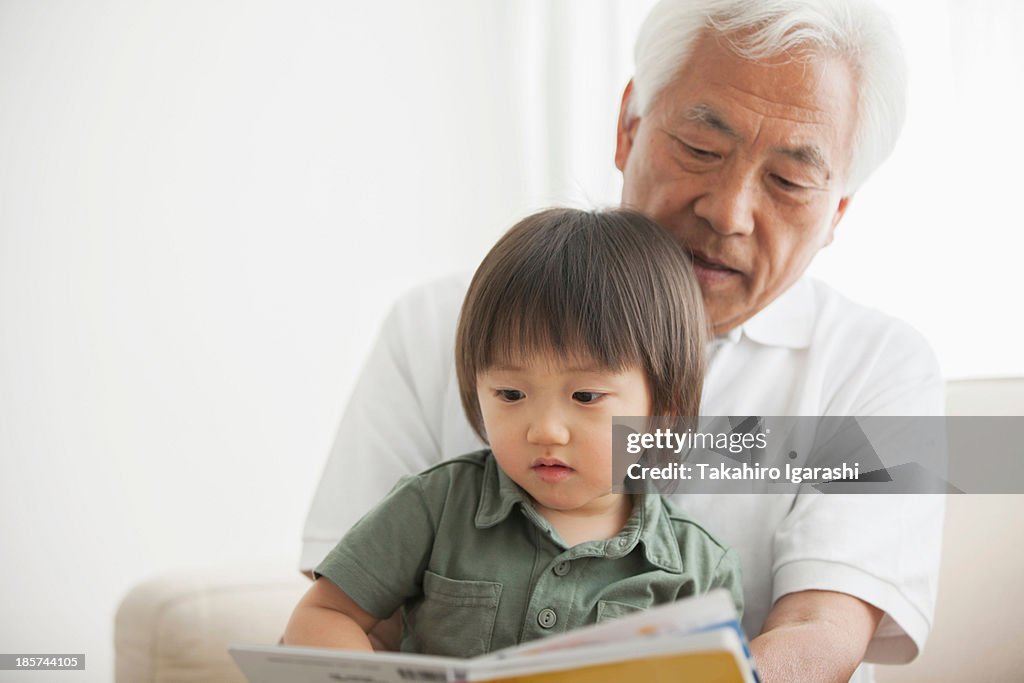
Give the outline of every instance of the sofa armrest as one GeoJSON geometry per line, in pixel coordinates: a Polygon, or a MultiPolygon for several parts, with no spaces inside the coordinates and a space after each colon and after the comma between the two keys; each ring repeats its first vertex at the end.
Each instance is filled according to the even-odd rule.
{"type": "Polygon", "coordinates": [[[246,681],[226,650],[234,643],[271,644],[278,642],[293,608],[311,583],[295,569],[255,573],[251,570],[226,570],[184,573],[161,576],[134,587],[121,602],[115,620],[116,682],[121,683],[229,683],[246,681]]]}
{"type": "Polygon", "coordinates": [[[934,627],[919,658],[906,666],[876,666],[876,678],[881,683],[959,683],[963,681],[1019,681],[1024,661],[1024,651],[1020,646],[1021,634],[1024,630],[1024,591],[1020,579],[1024,566],[1024,550],[1019,542],[1024,535],[1024,495],[949,495],[947,502],[940,577],[934,627]]]}

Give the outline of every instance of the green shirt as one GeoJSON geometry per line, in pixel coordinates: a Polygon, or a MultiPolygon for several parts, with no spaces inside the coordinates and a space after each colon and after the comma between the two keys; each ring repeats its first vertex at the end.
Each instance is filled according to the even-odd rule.
{"type": "Polygon", "coordinates": [[[567,547],[549,523],[535,511],[528,495],[501,470],[488,449],[443,462],[418,475],[402,479],[380,504],[359,520],[314,571],[335,583],[368,613],[383,619],[403,607],[402,651],[468,657],[576,628],[721,587],[730,590],[738,610],[743,606],[738,561],[734,553],[656,495],[636,496],[632,515],[616,537],[567,547]]]}

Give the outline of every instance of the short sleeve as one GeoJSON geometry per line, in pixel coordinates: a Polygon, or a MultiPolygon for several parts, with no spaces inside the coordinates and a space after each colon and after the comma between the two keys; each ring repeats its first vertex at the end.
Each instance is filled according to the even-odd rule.
{"type": "MultiPolygon", "coordinates": [[[[828,590],[852,595],[884,611],[883,618],[867,649],[864,661],[889,664],[905,663],[916,657],[926,640],[932,623],[936,598],[945,498],[937,494],[846,495],[809,492],[799,494],[773,534],[772,603],[787,594],[808,590],[828,590]]],[[[886,319],[871,324],[868,341],[855,348],[856,361],[838,365],[848,368],[848,374],[838,373],[830,379],[842,385],[835,393],[844,397],[830,408],[855,417],[890,416],[934,416],[943,414],[944,384],[935,356],[921,334],[903,322],[886,319]]]]}
{"type": "Polygon", "coordinates": [[[703,593],[718,589],[723,589],[729,592],[737,612],[738,617],[742,618],[745,605],[740,558],[735,549],[723,543],[700,524],[674,507],[670,496],[660,496],[661,502],[669,510],[674,524],[679,553],[678,557],[685,573],[694,580],[690,584],[696,593],[703,593]]]}
{"type": "Polygon", "coordinates": [[[773,602],[787,594],[807,590],[827,590],[849,594],[871,604],[886,613],[868,648],[864,660],[879,663],[905,663],[917,655],[929,632],[934,608],[945,497],[931,494],[903,495],[828,495],[808,493],[797,497],[792,511],[783,521],[774,536],[773,602]]]}
{"type": "Polygon", "coordinates": [[[380,619],[387,618],[408,599],[422,592],[422,579],[436,534],[436,512],[431,510],[423,491],[421,477],[406,477],[382,501],[354,525],[313,572],[330,580],[348,595],[367,612],[380,619]]]}
{"type": "Polygon", "coordinates": [[[740,561],[734,550],[729,548],[722,556],[720,561],[714,571],[709,589],[721,588],[729,591],[737,611],[738,618],[742,618],[744,606],[743,590],[741,578],[740,561]]]}

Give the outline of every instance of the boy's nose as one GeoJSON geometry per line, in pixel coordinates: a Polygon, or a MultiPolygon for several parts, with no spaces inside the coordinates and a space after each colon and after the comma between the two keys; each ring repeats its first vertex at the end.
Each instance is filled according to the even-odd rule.
{"type": "Polygon", "coordinates": [[[569,440],[569,431],[564,421],[553,415],[542,415],[531,421],[527,434],[527,441],[532,444],[539,445],[566,445],[569,440]]]}

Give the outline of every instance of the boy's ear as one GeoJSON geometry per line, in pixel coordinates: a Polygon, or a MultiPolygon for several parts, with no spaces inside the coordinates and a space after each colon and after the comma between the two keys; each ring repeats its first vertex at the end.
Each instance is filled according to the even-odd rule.
{"type": "Polygon", "coordinates": [[[633,145],[637,125],[641,117],[633,115],[629,112],[630,104],[633,93],[633,83],[632,78],[626,85],[621,102],[617,128],[615,159],[615,166],[623,172],[633,145]]]}

